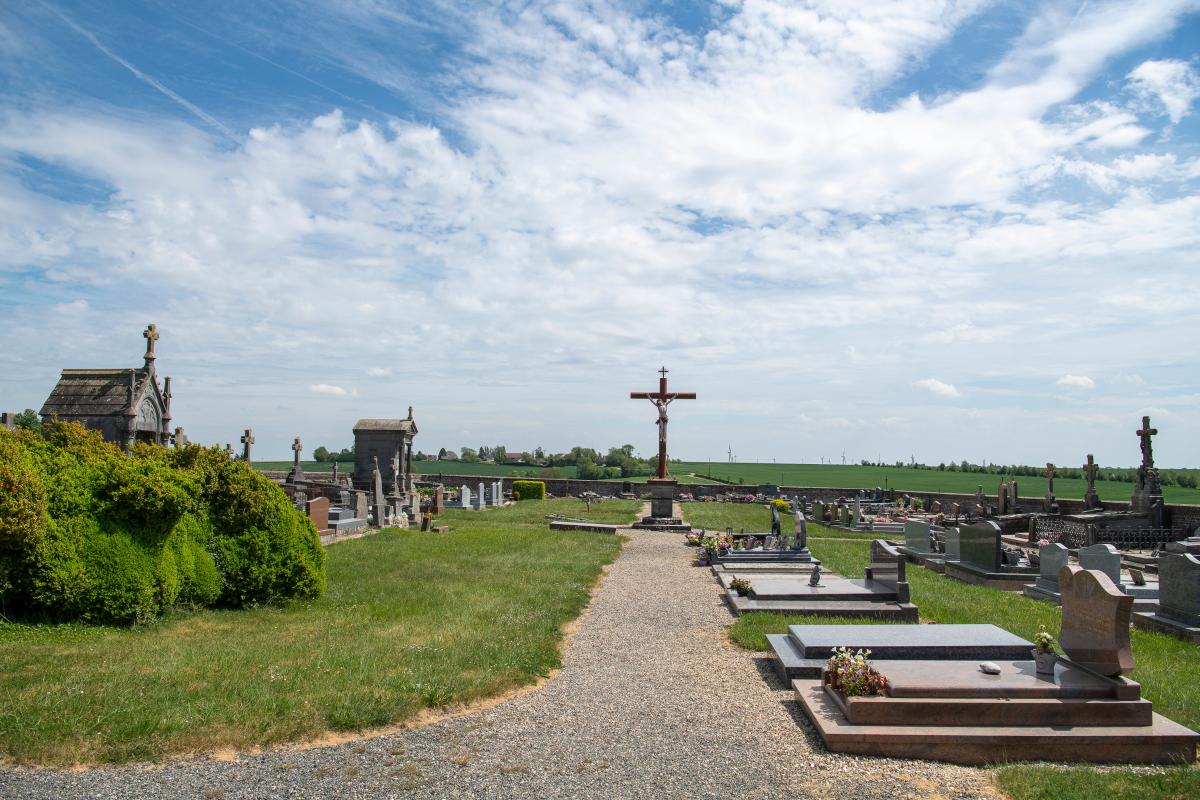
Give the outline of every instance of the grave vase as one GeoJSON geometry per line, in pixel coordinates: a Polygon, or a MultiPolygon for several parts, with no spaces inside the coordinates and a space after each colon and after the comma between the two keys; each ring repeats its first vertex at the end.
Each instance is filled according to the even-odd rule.
{"type": "Polygon", "coordinates": [[[1053,651],[1046,652],[1040,651],[1035,648],[1031,651],[1035,664],[1035,669],[1038,674],[1054,675],[1055,665],[1059,657],[1057,653],[1053,651]]]}

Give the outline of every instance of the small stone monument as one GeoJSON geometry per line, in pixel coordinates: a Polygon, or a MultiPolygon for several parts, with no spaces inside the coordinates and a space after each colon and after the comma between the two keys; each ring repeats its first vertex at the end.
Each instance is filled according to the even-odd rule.
{"type": "Polygon", "coordinates": [[[1087,485],[1084,497],[1084,507],[1088,510],[1100,509],[1102,506],[1095,488],[1095,480],[1098,470],[1098,465],[1095,464],[1093,454],[1088,454],[1086,463],[1083,466],[1083,471],[1086,477],[1087,485]]]}
{"type": "Polygon", "coordinates": [[[1134,662],[1130,641],[1129,630],[1133,598],[1123,593],[1103,573],[1065,564],[1060,571],[1059,582],[1062,598],[1062,626],[1059,641],[1070,661],[1106,676],[1116,676],[1133,670],[1134,662]]]}
{"type": "Polygon", "coordinates": [[[1044,501],[1044,511],[1051,514],[1055,505],[1055,499],[1053,481],[1056,474],[1054,464],[1047,462],[1045,470],[1043,474],[1047,481],[1047,486],[1044,501]]]}
{"type": "Polygon", "coordinates": [[[1103,572],[1119,590],[1125,591],[1121,580],[1121,554],[1112,544],[1096,544],[1079,550],[1078,560],[1079,566],[1085,569],[1103,572]]]}
{"type": "Polygon", "coordinates": [[[1069,561],[1069,549],[1058,542],[1039,546],[1039,576],[1033,585],[1027,586],[1022,590],[1024,595],[1037,599],[1050,600],[1056,602],[1060,600],[1061,591],[1059,583],[1059,575],[1063,566],[1067,565],[1069,561]]]}

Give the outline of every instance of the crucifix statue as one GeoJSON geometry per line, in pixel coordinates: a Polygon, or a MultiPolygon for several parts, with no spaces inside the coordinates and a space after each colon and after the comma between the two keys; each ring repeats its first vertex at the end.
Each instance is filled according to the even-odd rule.
{"type": "Polygon", "coordinates": [[[630,399],[649,399],[656,407],[659,413],[657,422],[659,434],[658,468],[657,477],[660,481],[668,478],[667,426],[668,422],[667,407],[674,399],[696,399],[697,394],[689,392],[668,392],[668,370],[664,367],[659,370],[660,374],[659,391],[654,393],[640,392],[631,392],[630,399]]]}
{"type": "Polygon", "coordinates": [[[300,465],[300,457],[302,450],[301,438],[298,435],[294,440],[292,447],[294,454],[294,461],[293,465],[295,469],[299,469],[300,465]]]}
{"type": "Polygon", "coordinates": [[[143,335],[147,340],[147,350],[145,356],[146,365],[149,367],[156,357],[154,350],[154,344],[160,337],[155,324],[151,323],[143,333],[143,335]]]}
{"type": "Polygon", "coordinates": [[[251,459],[251,447],[255,440],[252,434],[252,430],[247,428],[244,433],[240,438],[240,442],[244,445],[243,458],[245,462],[249,463],[251,459]]]}

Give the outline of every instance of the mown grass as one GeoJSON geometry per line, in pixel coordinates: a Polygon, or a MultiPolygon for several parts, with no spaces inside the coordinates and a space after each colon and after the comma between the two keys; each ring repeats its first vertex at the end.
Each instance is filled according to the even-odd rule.
{"type": "MultiPolygon", "coordinates": [[[[1021,594],[962,583],[910,564],[907,572],[913,603],[918,605],[922,621],[950,624],[991,623],[1030,640],[1042,624],[1056,636],[1061,627],[1061,610],[1059,606],[1025,597],[1021,594]]],[[[1141,683],[1143,695],[1154,703],[1155,710],[1192,729],[1200,729],[1200,648],[1176,638],[1135,628],[1130,632],[1136,666],[1129,677],[1141,683]]],[[[861,578],[869,561],[869,541],[817,539],[810,542],[813,555],[822,561],[822,566],[846,577],[861,578]]],[[[739,618],[730,628],[731,640],[750,650],[768,650],[765,634],[785,632],[788,624],[807,624],[814,620],[779,614],[747,614],[739,618]]],[[[873,619],[851,621],[873,625],[873,619]]]]}
{"type": "Polygon", "coordinates": [[[0,758],[15,763],[53,765],[156,759],[176,753],[265,745],[399,722],[425,709],[472,701],[530,683],[559,666],[560,628],[586,605],[591,584],[621,548],[617,537],[548,530],[543,514],[562,513],[615,522],[631,521],[640,505],[632,500],[596,504],[589,515],[577,500],[527,501],[505,508],[447,513],[451,534],[389,531],[328,548],[329,591],[319,600],[276,608],[174,614],[153,625],[138,629],[0,624],[0,758]]]}
{"type": "Polygon", "coordinates": [[[1180,800],[1200,797],[1200,768],[1178,767],[1147,771],[1077,767],[1064,768],[1024,765],[1002,767],[996,773],[997,786],[1012,800],[1180,800]]]}
{"type": "MultiPolygon", "coordinates": [[[[695,501],[681,504],[684,519],[696,529],[721,532],[730,526],[737,532],[743,529],[747,532],[769,532],[771,524],[769,508],[764,504],[752,503],[720,503],[695,501]]],[[[809,522],[807,526],[809,538],[866,539],[880,538],[878,533],[850,531],[827,527],[821,524],[809,522]]],[[[781,513],[781,528],[785,534],[792,535],[795,525],[792,513],[781,513]]]]}
{"type": "MultiPolygon", "coordinates": [[[[908,467],[875,467],[855,465],[697,462],[672,462],[672,472],[693,472],[748,485],[764,484],[808,487],[861,488],[887,487],[902,491],[974,494],[977,486],[982,485],[987,494],[994,496],[1001,476],[971,473],[916,469],[908,467]]],[[[1130,482],[1098,480],[1096,484],[1098,495],[1105,500],[1129,500],[1134,487],[1130,482]]],[[[1086,489],[1086,481],[1079,479],[1055,478],[1055,494],[1062,499],[1081,499],[1086,489]]],[[[1200,490],[1174,486],[1165,486],[1164,496],[1167,503],[1200,503],[1200,490]]],[[[1041,478],[1019,477],[1019,490],[1022,497],[1039,498],[1044,494],[1045,480],[1041,478]]],[[[1170,470],[1195,474],[1196,470],[1170,470]]]]}

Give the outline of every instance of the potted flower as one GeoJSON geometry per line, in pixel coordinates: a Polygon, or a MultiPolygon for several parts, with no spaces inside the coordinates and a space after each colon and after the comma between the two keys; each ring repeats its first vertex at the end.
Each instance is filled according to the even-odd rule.
{"type": "Polygon", "coordinates": [[[1035,662],[1035,666],[1037,674],[1053,674],[1058,655],[1054,649],[1054,640],[1051,634],[1046,630],[1045,626],[1041,625],[1038,632],[1034,637],[1035,646],[1032,651],[1032,655],[1035,662]]]}
{"type": "Polygon", "coordinates": [[[744,597],[750,593],[752,587],[750,581],[744,578],[734,578],[730,583],[730,588],[740,596],[744,597]]]}
{"type": "Polygon", "coordinates": [[[848,647],[836,648],[833,654],[828,660],[823,675],[824,682],[832,689],[845,697],[853,697],[882,695],[886,693],[888,688],[887,678],[876,670],[869,661],[870,650],[862,650],[852,653],[848,647]]]}

